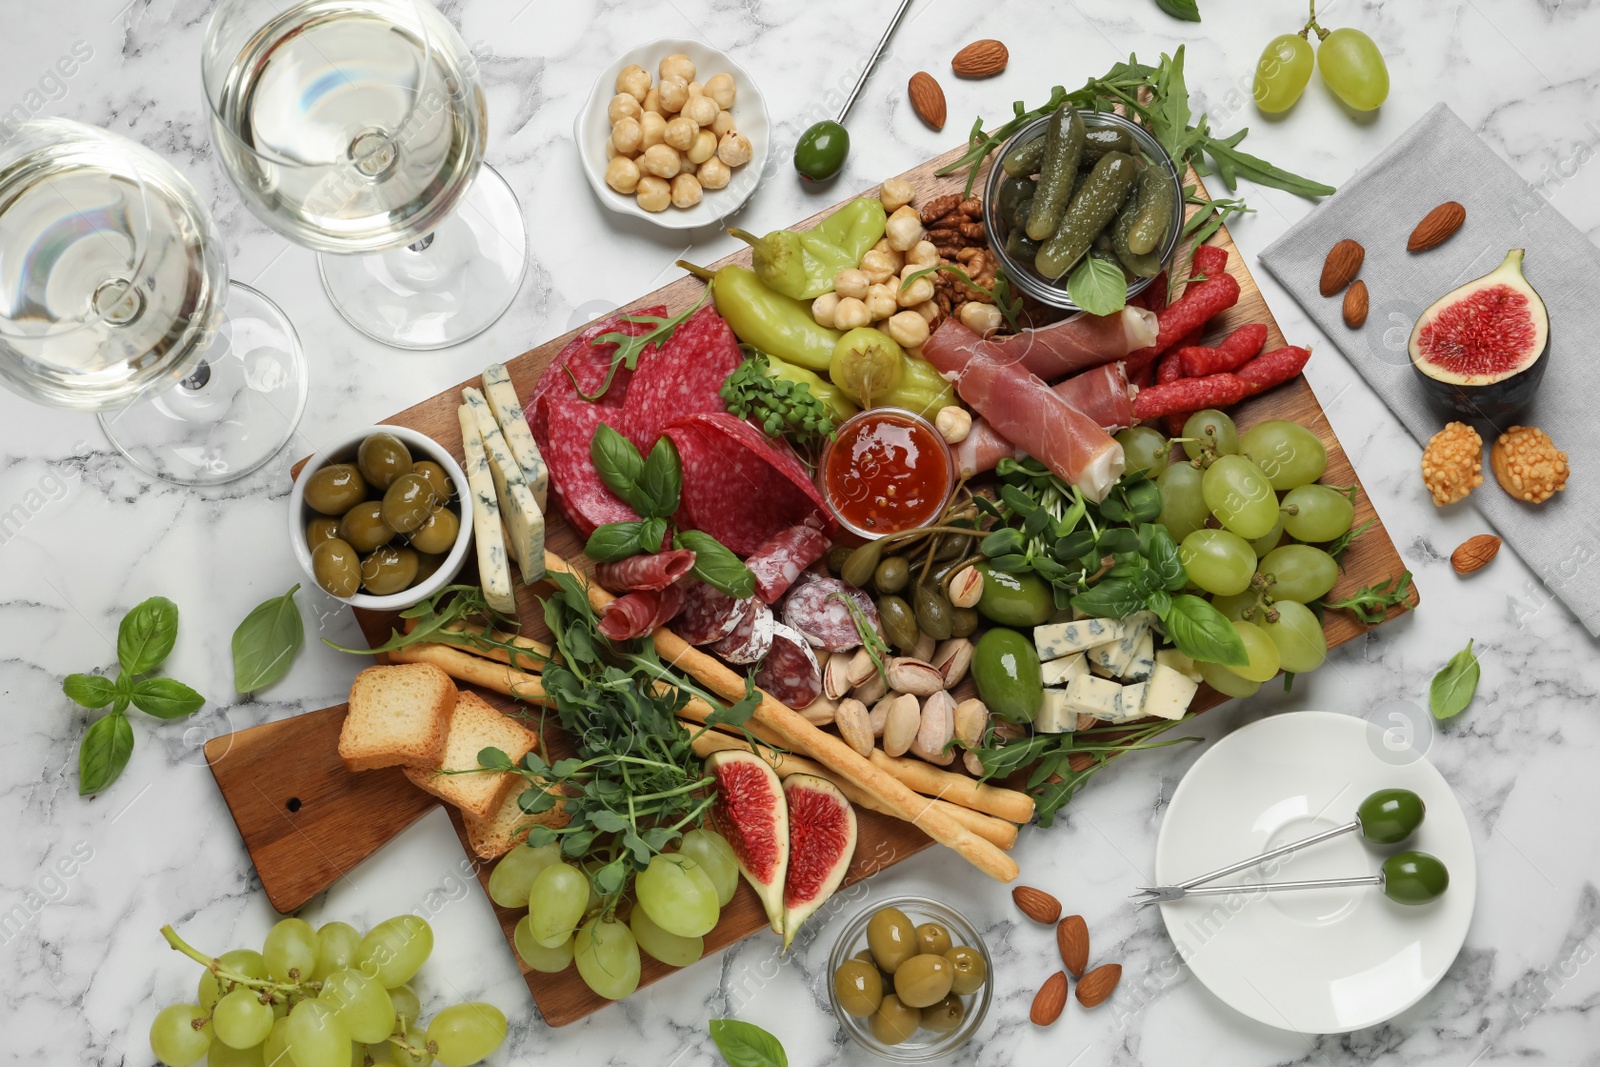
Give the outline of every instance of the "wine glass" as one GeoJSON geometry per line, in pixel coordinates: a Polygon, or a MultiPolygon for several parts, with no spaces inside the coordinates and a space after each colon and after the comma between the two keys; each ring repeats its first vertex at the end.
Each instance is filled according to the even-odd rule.
{"type": "Polygon", "coordinates": [[[70,120],[43,117],[18,124],[0,143],[0,382],[31,400],[58,407],[96,411],[110,443],[137,468],[154,477],[185,485],[214,485],[244,476],[270,460],[293,434],[306,399],[306,370],[299,343],[289,322],[271,301],[249,287],[230,282],[211,219],[193,187],[166,160],[131,140],[70,120]]]}
{"type": "Polygon", "coordinates": [[[510,305],[526,272],[527,236],[518,201],[505,181],[481,161],[488,127],[476,60],[453,27],[425,0],[222,0],[208,26],[202,66],[214,140],[221,162],[252,212],[287,239],[317,251],[320,275],[334,307],[357,329],[385,343],[408,349],[434,349],[458,343],[486,330],[510,305]]]}

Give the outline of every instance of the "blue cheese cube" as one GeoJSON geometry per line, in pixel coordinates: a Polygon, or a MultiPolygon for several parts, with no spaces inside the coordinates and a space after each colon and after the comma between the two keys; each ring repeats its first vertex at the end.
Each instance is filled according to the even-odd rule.
{"type": "Polygon", "coordinates": [[[1158,662],[1147,682],[1143,683],[1144,689],[1143,701],[1139,710],[1140,716],[1151,716],[1171,720],[1182,719],[1198,688],[1198,683],[1176,669],[1158,662]]]}
{"type": "Polygon", "coordinates": [[[1125,683],[1142,682],[1149,678],[1156,664],[1156,655],[1154,647],[1155,639],[1153,631],[1147,628],[1139,641],[1131,663],[1121,677],[1125,683]]]}
{"type": "Polygon", "coordinates": [[[1129,685],[1121,686],[1114,707],[1114,722],[1127,722],[1142,717],[1144,713],[1141,709],[1146,693],[1146,683],[1140,682],[1129,685]]]}
{"type": "Polygon", "coordinates": [[[1196,664],[1191,658],[1174,648],[1159,650],[1155,655],[1156,663],[1175,670],[1198,683],[1202,677],[1196,664]]]}
{"type": "Polygon", "coordinates": [[[1071,679],[1065,690],[1065,710],[1092,716],[1099,719],[1110,720],[1115,717],[1118,697],[1123,687],[1115,682],[1088,674],[1083,674],[1071,679]]]}
{"type": "Polygon", "coordinates": [[[1077,654],[1043,662],[1040,667],[1044,686],[1066,686],[1072,678],[1089,671],[1084,653],[1077,654]]]}
{"type": "Polygon", "coordinates": [[[1086,651],[1094,646],[1120,639],[1127,630],[1121,620],[1096,618],[1077,621],[1047,624],[1034,627],[1034,641],[1041,660],[1051,660],[1086,651]]]}
{"type": "Polygon", "coordinates": [[[1067,695],[1065,689],[1055,688],[1046,688],[1043,692],[1043,698],[1040,709],[1033,723],[1034,732],[1057,734],[1074,732],[1078,714],[1067,706],[1067,695]]]}
{"type": "Polygon", "coordinates": [[[1149,636],[1151,623],[1148,613],[1140,613],[1123,620],[1121,633],[1117,638],[1092,647],[1087,652],[1089,664],[1096,672],[1114,678],[1121,678],[1130,668],[1143,640],[1149,636]]]}

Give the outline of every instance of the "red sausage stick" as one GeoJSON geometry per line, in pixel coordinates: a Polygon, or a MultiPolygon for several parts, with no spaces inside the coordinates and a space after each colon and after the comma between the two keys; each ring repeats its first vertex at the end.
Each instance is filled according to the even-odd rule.
{"type": "Polygon", "coordinates": [[[1176,349],[1186,377],[1195,377],[1237,369],[1259,353],[1266,340],[1268,329],[1264,324],[1252,323],[1240,327],[1215,346],[1189,346],[1176,349]]]}

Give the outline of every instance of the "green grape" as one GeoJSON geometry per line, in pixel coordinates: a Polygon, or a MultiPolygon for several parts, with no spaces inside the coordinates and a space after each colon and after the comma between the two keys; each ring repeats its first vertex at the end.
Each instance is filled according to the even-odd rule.
{"type": "Polygon", "coordinates": [[[1265,591],[1275,600],[1287,600],[1306,604],[1327,594],[1338,580],[1338,564],[1328,553],[1312,546],[1293,544],[1276,548],[1259,562],[1258,573],[1272,578],[1273,582],[1265,591]]]}
{"type": "Polygon", "coordinates": [[[1218,455],[1238,454],[1239,449],[1239,434],[1233,419],[1223,412],[1215,409],[1205,409],[1190,415],[1184,425],[1181,436],[1188,439],[1183,444],[1183,450],[1192,459],[1199,458],[1206,449],[1218,455]]]}
{"type": "Polygon", "coordinates": [[[361,1042],[352,1042],[351,1049],[350,1067],[366,1067],[369,1053],[368,1045],[361,1042]]]}
{"type": "Polygon", "coordinates": [[[1262,683],[1247,680],[1229,668],[1213,662],[1197,661],[1197,667],[1204,681],[1214,689],[1226,696],[1240,698],[1252,696],[1260,689],[1262,683]]]}
{"type": "MultiPolygon", "coordinates": [[[[234,949],[218,957],[222,969],[251,978],[265,979],[269,976],[265,958],[258,952],[248,949],[234,949]]],[[[209,1012],[221,995],[221,990],[217,977],[208,969],[202,972],[198,985],[198,1003],[209,1012]]]]}
{"type": "Polygon", "coordinates": [[[242,1049],[235,1049],[218,1040],[212,1043],[206,1058],[207,1067],[265,1067],[263,1045],[257,1045],[242,1049]]]}
{"type": "Polygon", "coordinates": [[[476,1063],[494,1052],[504,1040],[507,1032],[507,1018],[496,1006],[482,1002],[468,1002],[447,1007],[436,1015],[427,1027],[426,1038],[438,1062],[448,1067],[464,1067],[476,1063]]]}
{"type": "Polygon", "coordinates": [[[408,1025],[413,1025],[420,1019],[420,1000],[415,991],[408,985],[401,985],[387,990],[396,1018],[403,1015],[408,1025]]]}
{"type": "Polygon", "coordinates": [[[1318,669],[1326,659],[1327,645],[1322,625],[1313,612],[1302,604],[1291,601],[1281,601],[1274,604],[1270,611],[1258,613],[1255,621],[1259,628],[1266,633],[1278,650],[1281,669],[1292,673],[1305,673],[1318,669]]]}
{"type": "Polygon", "coordinates": [[[1288,110],[1300,97],[1309,81],[1314,67],[1314,51],[1306,38],[1299,34],[1283,34],[1269,42],[1259,59],[1254,80],[1253,95],[1258,106],[1263,113],[1276,114],[1288,110]]]}
{"type": "Polygon", "coordinates": [[[1149,426],[1135,426],[1116,433],[1115,438],[1122,446],[1125,454],[1125,471],[1132,472],[1143,470],[1150,479],[1156,478],[1167,468],[1170,457],[1170,441],[1162,434],[1149,426]]]}
{"type": "Polygon", "coordinates": [[[1180,545],[1179,556],[1191,582],[1205,592],[1221,595],[1238,594],[1247,589],[1256,566],[1256,557],[1248,542],[1230,531],[1203,529],[1189,534],[1180,545]]]}
{"type": "Polygon", "coordinates": [[[537,847],[522,845],[515,847],[496,864],[488,880],[488,891],[492,900],[503,908],[524,909],[528,906],[529,894],[534,880],[543,869],[561,860],[560,844],[552,843],[537,847]]]}
{"type": "Polygon", "coordinates": [[[641,950],[659,961],[674,967],[684,967],[698,961],[704,953],[703,937],[686,938],[667,932],[653,921],[643,907],[635,907],[631,913],[629,926],[641,950]]]}
{"type": "Polygon", "coordinates": [[[1327,486],[1313,484],[1299,487],[1288,492],[1282,502],[1283,526],[1290,535],[1303,542],[1329,542],[1344,534],[1353,524],[1353,504],[1345,493],[1327,486]]]}
{"type": "Polygon", "coordinates": [[[608,999],[619,1000],[631,995],[638,986],[641,964],[637,943],[627,926],[614,918],[595,916],[579,930],[575,940],[574,960],[580,975],[593,992],[608,999]]]}
{"type": "Polygon", "coordinates": [[[217,1041],[236,1049],[247,1049],[263,1042],[276,1021],[271,1006],[262,1002],[256,991],[240,987],[221,997],[212,1011],[212,1025],[217,1041]]]}
{"type": "Polygon", "coordinates": [[[1255,464],[1242,456],[1224,455],[1211,464],[1202,477],[1202,492],[1205,503],[1225,528],[1248,540],[1267,535],[1278,518],[1278,500],[1265,476],[1255,464]]]}
{"type": "Polygon", "coordinates": [[[297,1004],[286,1019],[284,1039],[295,1067],[348,1067],[351,1040],[348,1030],[327,1005],[316,999],[308,999],[297,1004]]]}
{"type": "Polygon", "coordinates": [[[1249,545],[1258,558],[1264,556],[1279,545],[1283,537],[1284,531],[1283,515],[1280,509],[1279,516],[1272,529],[1264,536],[1250,540],[1249,545]]]}
{"type": "Polygon", "coordinates": [[[679,847],[681,854],[697,862],[711,880],[716,890],[719,907],[725,907],[731,900],[738,886],[740,873],[736,857],[731,846],[721,834],[709,829],[695,829],[685,834],[679,847]]]}
{"type": "Polygon", "coordinates": [[[376,980],[350,968],[333,972],[325,979],[317,999],[331,1009],[356,1042],[376,1042],[385,1039],[395,1028],[396,1011],[386,988],[376,980]]]}
{"type": "Polygon", "coordinates": [[[194,1023],[205,1018],[205,1011],[197,1004],[174,1004],[162,1009],[154,1018],[150,1032],[150,1045],[155,1056],[169,1067],[187,1067],[205,1056],[213,1041],[213,1032],[209,1021],[197,1030],[194,1023]]]}
{"type": "Polygon", "coordinates": [[[375,978],[385,988],[407,983],[417,972],[431,953],[433,945],[433,933],[428,923],[420,917],[407,914],[387,919],[373,927],[361,940],[355,959],[355,967],[367,976],[375,978]]]}
{"type": "Polygon", "coordinates": [[[1245,591],[1231,595],[1213,596],[1210,601],[1213,607],[1230,620],[1244,619],[1247,611],[1254,613],[1259,603],[1259,597],[1254,589],[1246,589],[1245,591]]]}
{"type": "Polygon", "coordinates": [[[589,907],[590,880],[582,871],[568,863],[556,863],[539,872],[530,891],[530,933],[543,947],[555,947],[569,937],[589,907]]]}
{"type": "Polygon", "coordinates": [[[1248,681],[1264,682],[1275,676],[1279,669],[1279,655],[1276,646],[1265,632],[1255,623],[1239,620],[1231,620],[1244,645],[1249,661],[1246,665],[1230,667],[1232,671],[1248,681]]]}
{"type": "Polygon", "coordinates": [[[1203,472],[1188,462],[1170,464],[1155,481],[1162,494],[1162,509],[1157,520],[1169,533],[1174,540],[1180,543],[1190,533],[1204,527],[1211,514],[1202,494],[1203,472]]]}
{"type": "Polygon", "coordinates": [[[1314,433],[1299,424],[1285,420],[1268,420],[1246,430],[1240,440],[1240,453],[1253,461],[1266,476],[1273,489],[1281,491],[1312,483],[1322,476],[1327,466],[1327,449],[1314,433]]]}
{"type": "Polygon", "coordinates": [[[1346,27],[1334,30],[1319,43],[1317,63],[1326,84],[1347,106],[1359,111],[1370,111],[1380,106],[1388,96],[1389,76],[1382,53],[1368,35],[1356,29],[1346,27]]]}
{"type": "Polygon", "coordinates": [[[361,934],[353,925],[339,921],[332,921],[317,928],[317,963],[313,977],[320,979],[336,971],[350,966],[360,944],[361,934]]]}
{"type": "Polygon", "coordinates": [[[287,1040],[288,1024],[287,1017],[280,1017],[275,1022],[272,1029],[261,1047],[265,1067],[294,1067],[293,1060],[288,1050],[287,1040]]]}
{"type": "Polygon", "coordinates": [[[692,860],[677,854],[658,854],[652,858],[645,871],[639,873],[635,880],[636,895],[640,905],[664,931],[686,938],[703,936],[715,926],[719,916],[718,895],[710,877],[692,860]]]}
{"type": "Polygon", "coordinates": [[[317,960],[318,942],[315,929],[306,921],[298,918],[285,918],[274,925],[266,936],[263,953],[270,976],[282,983],[310,977],[315,969],[317,960]]]}
{"type": "Polygon", "coordinates": [[[404,1041],[408,1047],[404,1048],[391,1041],[372,1046],[371,1051],[377,1063],[391,1065],[395,1067],[431,1067],[435,1057],[426,1049],[427,1035],[422,1029],[413,1027],[407,1030],[404,1035],[404,1041]]]}
{"type": "Polygon", "coordinates": [[[544,947],[532,936],[530,916],[524,915],[514,928],[514,944],[518,957],[535,971],[542,973],[558,973],[564,970],[572,963],[574,948],[571,936],[554,947],[544,947]]]}

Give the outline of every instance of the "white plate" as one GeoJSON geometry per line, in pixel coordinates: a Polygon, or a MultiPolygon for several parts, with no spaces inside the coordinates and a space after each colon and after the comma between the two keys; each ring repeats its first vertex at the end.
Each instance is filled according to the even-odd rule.
{"type": "Polygon", "coordinates": [[[1378,1024],[1416,1003],[1435,985],[1458,954],[1471,920],[1476,890],[1474,850],[1466,821],[1449,785],[1429,762],[1409,751],[1400,759],[1378,725],[1349,715],[1312,711],[1273,715],[1234,732],[1197,760],[1174,793],[1157,841],[1157,884],[1173,884],[1352,819],[1362,799],[1384,786],[1410,789],[1424,800],[1427,815],[1417,833],[1404,844],[1379,849],[1348,833],[1275,863],[1231,876],[1239,884],[1375,874],[1384,856],[1406,848],[1438,856],[1450,873],[1449,889],[1433,904],[1409,907],[1391,901],[1376,887],[1196,897],[1160,905],[1170,936],[1193,974],[1224,1002],[1261,1023],[1303,1033],[1342,1033],[1378,1024]]]}
{"type": "Polygon", "coordinates": [[[748,72],[722,53],[697,41],[667,38],[635,47],[617,58],[601,72],[583,109],[575,119],[574,134],[583,170],[601,203],[611,210],[644,218],[665,229],[686,229],[712,225],[741,207],[758,185],[769,151],[770,123],[763,98],[748,72]],[[620,194],[605,184],[606,144],[612,126],[607,115],[619,72],[636,63],[650,72],[653,84],[659,82],[658,69],[661,58],[681,51],[693,61],[700,81],[723,71],[733,75],[737,93],[731,110],[737,129],[752,142],[751,161],[733,170],[729,184],[721,190],[706,190],[701,202],[688,210],[670,206],[662,212],[649,212],[639,207],[633,194],[620,194]]]}

